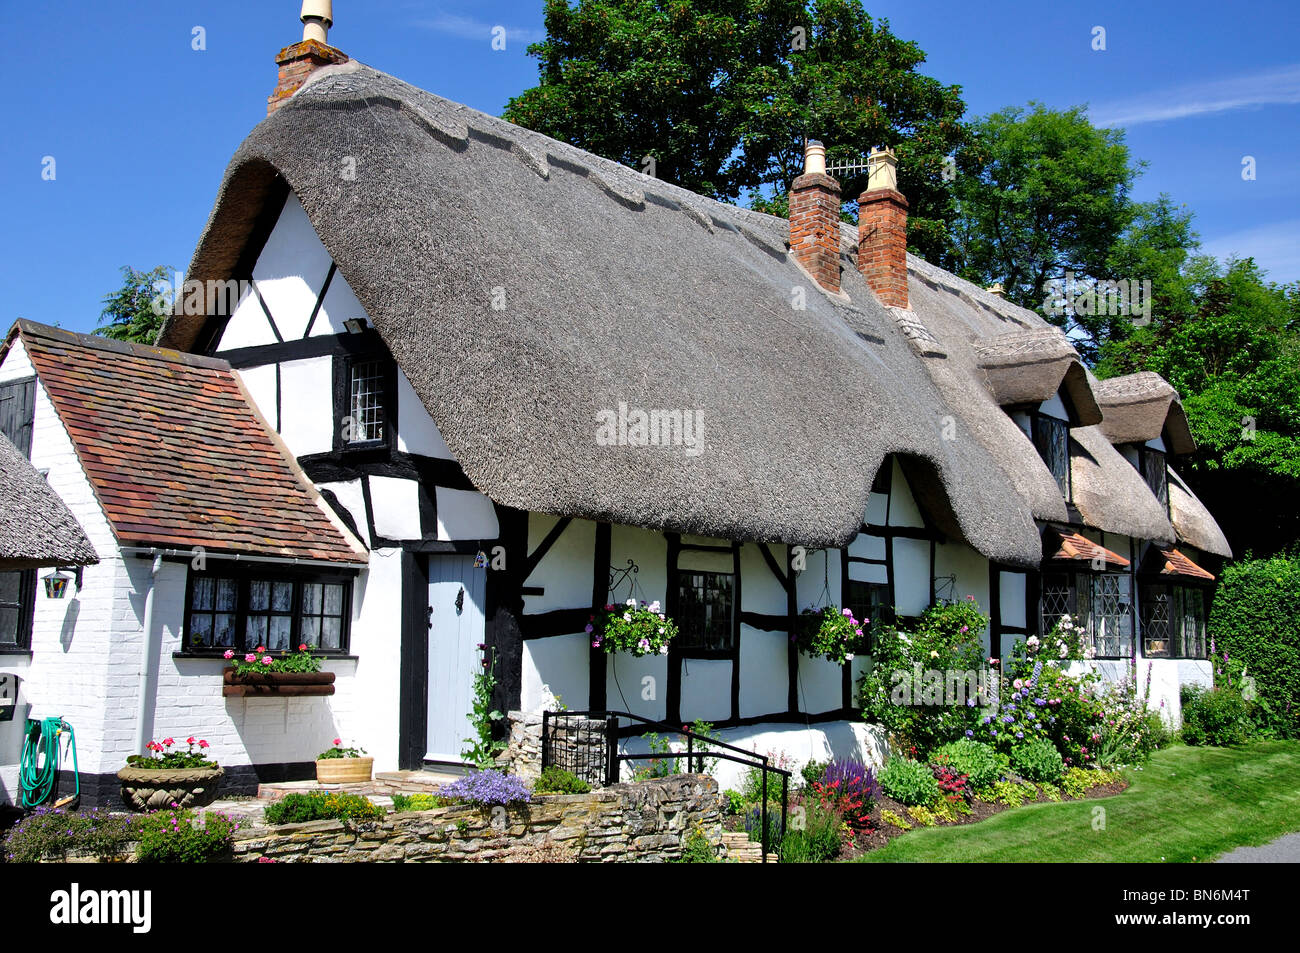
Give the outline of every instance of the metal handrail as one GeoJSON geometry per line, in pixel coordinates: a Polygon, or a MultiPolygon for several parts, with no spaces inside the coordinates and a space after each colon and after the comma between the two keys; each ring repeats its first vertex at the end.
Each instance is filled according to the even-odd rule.
{"type": "Polygon", "coordinates": [[[665,757],[662,753],[631,754],[618,752],[618,718],[624,717],[663,732],[685,736],[687,748],[685,752],[671,754],[674,760],[683,753],[687,761],[687,773],[691,773],[696,758],[702,774],[706,756],[761,769],[761,836],[762,864],[767,862],[769,829],[768,820],[768,772],[781,775],[781,839],[787,834],[789,782],[793,772],[768,765],[768,757],[694,732],[684,726],[676,727],[626,711],[608,710],[554,711],[544,710],[542,730],[542,768],[547,768],[549,761],[547,748],[548,724],[551,717],[569,717],[606,721],[606,784],[617,783],[620,774],[619,765],[622,761],[655,760],[665,757]],[[694,750],[696,739],[708,745],[698,755],[694,750]],[[718,748],[737,753],[728,754],[718,748]]]}

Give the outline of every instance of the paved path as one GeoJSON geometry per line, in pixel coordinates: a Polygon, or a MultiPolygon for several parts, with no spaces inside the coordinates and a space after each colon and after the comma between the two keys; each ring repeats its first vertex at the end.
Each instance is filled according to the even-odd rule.
{"type": "Polygon", "coordinates": [[[1300,833],[1291,833],[1283,836],[1272,842],[1259,847],[1242,847],[1234,849],[1217,859],[1216,863],[1300,863],[1300,833]]]}

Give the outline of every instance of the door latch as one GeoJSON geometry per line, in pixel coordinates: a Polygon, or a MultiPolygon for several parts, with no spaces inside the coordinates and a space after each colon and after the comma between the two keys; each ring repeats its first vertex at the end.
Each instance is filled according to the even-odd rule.
{"type": "Polygon", "coordinates": [[[430,631],[432,628],[432,617],[434,610],[432,605],[427,608],[427,627],[430,631]]]}
{"type": "Polygon", "coordinates": [[[461,587],[455,601],[456,614],[459,616],[462,614],[463,610],[465,591],[463,587],[461,587]]]}

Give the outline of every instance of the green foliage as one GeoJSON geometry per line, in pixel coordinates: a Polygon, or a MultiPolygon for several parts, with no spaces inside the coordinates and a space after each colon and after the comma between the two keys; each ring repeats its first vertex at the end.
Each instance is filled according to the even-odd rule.
{"type": "Polygon", "coordinates": [[[81,812],[73,812],[57,808],[38,808],[18,822],[4,837],[4,859],[10,863],[32,863],[42,860],[60,860],[69,854],[86,855],[102,859],[111,859],[137,837],[137,818],[110,814],[99,809],[81,812]]]}
{"type": "Polygon", "coordinates": [[[882,626],[876,634],[873,649],[874,666],[859,684],[859,699],[865,718],[890,730],[903,748],[914,747],[921,756],[944,743],[958,739],[978,727],[980,711],[976,688],[980,676],[988,678],[980,637],[990,621],[979,610],[972,596],[958,602],[941,604],[927,609],[910,633],[882,626]],[[913,675],[917,665],[921,670],[941,673],[969,673],[976,686],[964,681],[961,688],[969,694],[963,704],[953,697],[952,704],[944,704],[945,685],[940,685],[939,698],[932,697],[930,679],[917,686],[913,675]]]}
{"type": "Polygon", "coordinates": [[[171,308],[171,294],[159,294],[163,283],[171,286],[168,280],[170,269],[166,266],[159,266],[145,272],[124,265],[121,269],[124,278],[122,286],[102,299],[104,307],[99,319],[100,327],[96,333],[116,340],[153,345],[171,308]]]}
{"type": "Polygon", "coordinates": [[[1050,740],[1040,739],[1013,748],[1011,752],[1011,766],[1018,774],[1030,781],[1044,783],[1054,783],[1060,780],[1065,768],[1061,754],[1050,740]]]}
{"type": "Polygon", "coordinates": [[[912,830],[912,825],[895,812],[889,809],[884,809],[881,813],[881,820],[894,826],[904,831],[908,831],[912,830]]]}
{"type": "Polygon", "coordinates": [[[1250,726],[1244,701],[1239,693],[1230,688],[1220,687],[1210,690],[1194,685],[1184,685],[1180,691],[1183,723],[1180,737],[1189,745],[1231,746],[1243,744],[1249,739],[1250,726]]]}
{"type": "Polygon", "coordinates": [[[244,676],[254,676],[274,672],[286,672],[307,673],[320,671],[322,662],[320,658],[312,653],[311,648],[308,644],[302,642],[296,652],[274,657],[264,646],[257,646],[255,651],[246,653],[242,656],[229,649],[223,654],[237,675],[244,676]]]}
{"type": "Polygon", "coordinates": [[[884,793],[896,801],[906,805],[927,805],[939,799],[941,793],[938,782],[927,764],[896,756],[889,760],[879,774],[878,780],[884,793]]]}
{"type": "Polygon", "coordinates": [[[709,840],[701,827],[697,826],[682,842],[682,853],[677,862],[684,863],[715,863],[720,862],[714,846],[709,840]]]}
{"type": "MultiPolygon", "coordinates": [[[[953,213],[944,159],[966,140],[960,91],[917,72],[926,55],[916,44],[892,36],[885,20],[874,21],[855,0],[683,0],[671,4],[656,0],[546,0],[546,40],[528,47],[539,62],[539,84],[508,101],[504,118],[705,195],[732,200],[746,190],[780,198],[791,181],[803,171],[803,137],[815,133],[827,143],[831,158],[861,158],[882,142],[894,146],[899,156],[899,186],[910,202],[909,243],[929,259],[942,264],[948,254],[947,225],[953,213]],[[654,159],[652,172],[643,160],[654,159]]],[[[865,174],[842,176],[843,195],[851,201],[866,189],[865,174]]]]}
{"type": "MultiPolygon", "coordinates": [[[[762,781],[764,772],[758,767],[746,768],[742,781],[741,792],[749,802],[762,802],[762,781]]],[[[792,759],[782,751],[767,751],[768,767],[790,771],[792,768],[792,759]]],[[[767,799],[778,802],[781,794],[781,776],[770,770],[767,773],[767,799]]]]}
{"type": "Polygon", "coordinates": [[[936,825],[938,820],[934,812],[924,806],[916,805],[907,808],[908,815],[918,824],[925,827],[932,827],[936,825]]]}
{"type": "Polygon", "coordinates": [[[1117,772],[1071,767],[1065,773],[1060,784],[1065,796],[1074,799],[1085,797],[1090,790],[1096,787],[1119,780],[1121,776],[1117,772]]]}
{"type": "Polygon", "coordinates": [[[193,811],[184,808],[153,812],[140,819],[136,858],[142,862],[173,863],[200,863],[216,861],[228,853],[232,847],[234,834],[239,825],[227,816],[216,812],[206,812],[200,823],[193,811]]]}
{"type": "Polygon", "coordinates": [[[791,825],[777,848],[781,863],[820,863],[828,861],[838,855],[842,845],[841,831],[843,824],[838,814],[823,807],[815,801],[810,800],[805,803],[802,822],[798,827],[791,825]]]}
{"type": "Polygon", "coordinates": [[[748,802],[744,795],[740,792],[733,789],[727,789],[723,791],[723,796],[726,802],[724,813],[730,816],[737,816],[744,813],[748,802]]]}
{"type": "Polygon", "coordinates": [[[1005,779],[994,782],[990,790],[977,795],[977,799],[994,803],[1000,803],[1010,807],[1019,807],[1028,800],[1034,797],[1035,789],[1030,785],[1005,779]]]}
{"type": "Polygon", "coordinates": [[[804,786],[807,787],[822,780],[830,763],[829,761],[820,761],[811,759],[803,765],[800,771],[804,786]]]}
{"type": "Polygon", "coordinates": [[[474,736],[463,740],[468,747],[461,750],[462,758],[479,769],[489,768],[494,763],[496,755],[505,750],[507,742],[493,737],[494,724],[505,716],[492,706],[492,697],[497,681],[494,672],[496,660],[495,649],[489,651],[485,645],[481,644],[477,647],[482,657],[482,670],[475,675],[472,690],[472,709],[469,716],[474,736]]]}
{"type": "Polygon", "coordinates": [[[291,793],[268,805],[264,811],[265,822],[273,825],[297,823],[326,819],[374,820],[384,818],[385,810],[362,796],[338,792],[291,793]]]}
{"type": "Polygon", "coordinates": [[[583,794],[591,792],[591,786],[573,773],[554,765],[549,765],[542,772],[540,777],[534,786],[534,792],[540,794],[583,794]]]}
{"type": "Polygon", "coordinates": [[[1245,693],[1253,695],[1260,732],[1287,738],[1300,738],[1300,559],[1276,557],[1268,559],[1238,561],[1225,567],[1213,603],[1210,625],[1215,667],[1223,671],[1239,663],[1247,677],[1253,678],[1253,688],[1242,688],[1245,693]]]}
{"type": "Polygon", "coordinates": [[[967,775],[969,786],[975,790],[987,788],[1005,772],[1004,761],[992,747],[981,742],[963,738],[940,747],[931,756],[930,763],[951,767],[960,774],[967,775]]]}
{"type": "Polygon", "coordinates": [[[394,812],[402,812],[425,811],[457,803],[430,793],[418,793],[410,794],[396,793],[392,795],[394,812]]]}
{"type": "Polygon", "coordinates": [[[197,739],[192,736],[187,739],[187,750],[171,750],[175,744],[173,738],[167,737],[161,741],[151,740],[146,745],[149,755],[131,755],[126,758],[127,764],[139,768],[159,770],[194,768],[214,768],[218,766],[216,760],[210,760],[206,754],[209,744],[206,740],[197,739]]]}
{"type": "Polygon", "coordinates": [[[867,624],[854,618],[850,609],[828,606],[820,609],[810,608],[804,610],[798,621],[795,642],[800,652],[812,658],[823,657],[836,664],[843,664],[853,659],[856,654],[865,651],[868,645],[868,638],[863,626],[867,624]]]}
{"type": "Polygon", "coordinates": [[[608,653],[626,652],[636,657],[667,654],[669,644],[679,633],[678,627],[666,614],[657,600],[649,604],[629,598],[625,604],[608,604],[599,613],[591,615],[587,632],[592,634],[592,645],[608,653]]]}

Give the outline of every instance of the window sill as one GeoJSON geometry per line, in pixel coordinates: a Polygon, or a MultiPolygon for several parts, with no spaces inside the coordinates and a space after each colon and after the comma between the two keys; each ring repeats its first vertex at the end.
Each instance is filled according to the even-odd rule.
{"type": "Polygon", "coordinates": [[[15,646],[0,646],[0,657],[22,657],[33,658],[33,649],[15,646]]]}
{"type": "MultiPolygon", "coordinates": [[[[175,651],[172,654],[173,659],[180,660],[205,661],[215,661],[223,663],[229,663],[222,653],[199,653],[175,651]]],[[[348,661],[355,662],[359,660],[358,656],[349,654],[329,655],[322,654],[315,656],[323,662],[340,661],[348,661]]]]}

